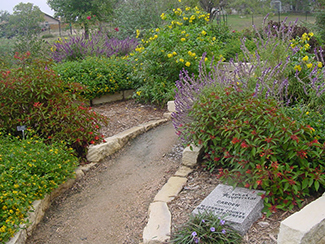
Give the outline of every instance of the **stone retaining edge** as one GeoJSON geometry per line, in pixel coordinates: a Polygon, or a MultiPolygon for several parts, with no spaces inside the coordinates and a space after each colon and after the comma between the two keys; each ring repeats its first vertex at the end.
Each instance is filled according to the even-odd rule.
{"type": "Polygon", "coordinates": [[[134,89],[129,89],[131,90],[125,90],[117,92],[113,94],[106,94],[100,97],[90,100],[90,104],[93,105],[98,105],[113,102],[123,100],[131,99],[135,91],[134,89]]]}
{"type": "Polygon", "coordinates": [[[202,147],[196,147],[192,145],[192,149],[191,151],[190,146],[184,149],[182,155],[182,164],[173,176],[169,178],[167,182],[156,195],[152,203],[150,204],[148,212],[148,222],[146,226],[143,231],[143,244],[165,243],[165,242],[170,240],[171,232],[171,214],[168,207],[167,203],[171,202],[181,191],[186,184],[188,175],[193,172],[192,168],[197,164],[198,158],[202,151],[202,147]]]}
{"type": "Polygon", "coordinates": [[[119,150],[130,140],[145,132],[162,124],[170,120],[167,117],[166,119],[162,119],[148,122],[132,128],[111,137],[105,138],[106,142],[98,145],[91,145],[88,151],[87,158],[94,159],[96,160],[88,160],[92,163],[82,166],[79,166],[75,171],[75,178],[69,179],[51,192],[51,193],[46,195],[43,199],[34,201],[32,205],[33,211],[29,213],[28,219],[30,223],[26,229],[25,225],[21,226],[21,229],[5,244],[25,244],[27,237],[31,235],[33,231],[44,216],[46,211],[49,207],[52,201],[57,197],[62,194],[69,189],[74,185],[76,181],[80,180],[85,174],[85,172],[89,170],[95,166],[106,157],[111,155],[119,150]]]}

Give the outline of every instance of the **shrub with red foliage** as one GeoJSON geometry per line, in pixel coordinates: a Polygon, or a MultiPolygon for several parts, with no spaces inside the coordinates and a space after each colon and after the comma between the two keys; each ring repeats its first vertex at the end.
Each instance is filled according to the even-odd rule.
{"type": "Polygon", "coordinates": [[[102,142],[102,137],[98,132],[102,124],[108,123],[106,118],[92,111],[89,107],[84,105],[76,95],[78,90],[83,89],[80,85],[74,84],[68,85],[60,80],[59,76],[49,69],[50,63],[45,61],[31,60],[29,52],[23,55],[16,54],[15,58],[19,60],[18,68],[10,70],[2,70],[0,84],[0,128],[9,133],[17,134],[16,128],[21,125],[25,125],[29,128],[34,130],[40,136],[46,139],[48,143],[55,141],[64,141],[77,152],[78,156],[85,156],[88,144],[102,142]]]}

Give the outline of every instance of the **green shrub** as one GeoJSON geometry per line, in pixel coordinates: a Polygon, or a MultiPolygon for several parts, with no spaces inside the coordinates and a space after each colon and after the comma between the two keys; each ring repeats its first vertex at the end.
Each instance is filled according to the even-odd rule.
{"type": "Polygon", "coordinates": [[[45,39],[49,38],[53,38],[56,37],[52,34],[46,34],[42,35],[42,38],[45,39]]]}
{"type": "Polygon", "coordinates": [[[306,105],[309,105],[315,108],[319,108],[323,107],[325,99],[321,88],[324,84],[324,72],[323,63],[317,60],[315,53],[310,53],[311,46],[309,43],[314,34],[312,32],[308,33],[305,33],[291,40],[292,53],[290,58],[291,62],[289,67],[291,71],[288,78],[291,83],[288,90],[289,93],[294,94],[295,100],[306,105]]]}
{"type": "Polygon", "coordinates": [[[318,31],[320,35],[322,40],[324,40],[325,38],[325,11],[323,10],[319,11],[316,15],[316,21],[317,31],[318,31]]]}
{"type": "Polygon", "coordinates": [[[66,84],[61,81],[59,76],[49,69],[50,63],[44,61],[30,60],[28,53],[21,57],[15,56],[17,60],[20,60],[19,68],[10,70],[2,71],[2,78],[0,82],[0,93],[2,94],[0,98],[0,128],[4,128],[7,132],[16,133],[16,126],[24,125],[36,131],[36,133],[49,142],[58,141],[64,141],[71,147],[75,149],[80,156],[84,156],[88,145],[102,141],[99,131],[100,126],[108,121],[106,118],[97,114],[78,101],[77,93],[84,88],[73,84],[66,84]]]}
{"type": "Polygon", "coordinates": [[[61,79],[67,84],[69,84],[77,82],[86,88],[79,92],[85,99],[92,99],[107,94],[112,94],[121,90],[134,89],[138,86],[134,79],[130,78],[129,74],[132,70],[132,65],[128,59],[116,57],[105,58],[87,57],[86,59],[79,61],[66,62],[58,64],[53,68],[60,76],[61,79]]]}
{"type": "MultiPolygon", "coordinates": [[[[50,192],[68,179],[74,176],[74,170],[79,160],[73,154],[72,148],[68,149],[62,144],[55,143],[48,145],[41,139],[36,136],[23,140],[9,136],[5,136],[0,130],[0,224],[0,242],[5,243],[17,232],[22,224],[29,224],[25,219],[28,213],[32,208],[33,201],[43,198],[46,194],[50,192]]],[[[30,135],[29,131],[26,135],[30,135]]]]}
{"type": "Polygon", "coordinates": [[[255,98],[251,93],[243,91],[238,87],[227,87],[222,90],[218,88],[206,88],[205,92],[198,96],[189,114],[192,121],[183,125],[178,133],[198,145],[204,145],[206,164],[209,169],[218,168],[219,176],[223,181],[236,185],[257,189],[264,189],[267,193],[262,196],[265,200],[265,207],[268,214],[274,213],[277,209],[290,210],[296,205],[301,206],[303,198],[321,190],[325,187],[325,177],[323,173],[325,169],[325,161],[324,145],[320,144],[316,138],[315,129],[310,126],[289,118],[273,98],[255,98]]]}
{"type": "Polygon", "coordinates": [[[294,105],[302,103],[306,105],[309,104],[314,107],[323,107],[324,101],[324,72],[323,63],[318,60],[317,56],[321,56],[320,51],[310,52],[311,44],[314,35],[312,32],[303,34],[292,39],[293,33],[298,33],[302,29],[297,29],[295,25],[286,26],[285,22],[281,22],[280,26],[274,25],[269,25],[263,29],[263,33],[256,30],[256,49],[254,53],[250,52],[246,44],[242,46],[243,53],[247,61],[253,64],[253,77],[258,80],[257,85],[264,95],[276,97],[281,102],[287,105],[294,105]],[[270,79],[265,79],[265,77],[270,77],[270,79]]]}
{"type": "Polygon", "coordinates": [[[8,68],[13,66],[13,61],[15,61],[11,58],[15,55],[14,48],[14,44],[12,41],[12,40],[5,38],[1,38],[0,41],[0,52],[1,54],[0,59],[0,63],[3,68],[8,67],[8,68]]]}
{"type": "Polygon", "coordinates": [[[312,108],[305,106],[297,106],[293,107],[285,107],[285,113],[294,120],[295,120],[301,123],[310,125],[315,131],[313,133],[316,140],[317,138],[321,144],[325,143],[325,126],[324,122],[325,120],[325,116],[324,111],[321,112],[313,110],[312,108]]]}
{"type": "MultiPolygon", "coordinates": [[[[143,83],[138,91],[138,99],[145,102],[150,102],[160,104],[165,104],[168,100],[173,99],[174,95],[175,81],[179,79],[180,70],[185,69],[191,74],[198,74],[198,67],[203,53],[207,53],[205,61],[210,63],[214,56],[216,60],[220,60],[219,50],[229,31],[227,27],[222,25],[215,25],[209,22],[209,15],[201,11],[197,8],[186,7],[185,9],[176,8],[169,14],[162,13],[161,18],[166,21],[166,24],[160,28],[153,29],[145,34],[141,40],[142,44],[135,49],[136,52],[131,54],[137,64],[132,75],[143,83]]],[[[142,34],[138,31],[138,36],[142,34]]]]}
{"type": "MultiPolygon", "coordinates": [[[[225,44],[221,51],[222,56],[224,57],[226,61],[229,61],[231,59],[237,59],[242,62],[244,57],[243,52],[241,48],[242,42],[243,41],[239,38],[236,39],[231,39],[225,43],[225,44]]],[[[256,45],[253,40],[245,39],[245,44],[248,51],[252,52],[256,49],[256,45]]]]}
{"type": "Polygon", "coordinates": [[[230,228],[227,224],[226,216],[224,217],[219,217],[212,213],[207,212],[203,212],[196,215],[191,215],[189,220],[187,223],[174,233],[171,239],[171,243],[177,243],[181,244],[186,243],[188,244],[193,243],[205,243],[209,244],[222,243],[236,244],[240,243],[242,238],[237,232],[230,228]]]}

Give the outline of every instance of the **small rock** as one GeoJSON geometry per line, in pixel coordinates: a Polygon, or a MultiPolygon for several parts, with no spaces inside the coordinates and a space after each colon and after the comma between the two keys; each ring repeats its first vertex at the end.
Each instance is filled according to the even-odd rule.
{"type": "Polygon", "coordinates": [[[270,224],[267,222],[258,222],[258,225],[263,228],[268,227],[270,224]]]}

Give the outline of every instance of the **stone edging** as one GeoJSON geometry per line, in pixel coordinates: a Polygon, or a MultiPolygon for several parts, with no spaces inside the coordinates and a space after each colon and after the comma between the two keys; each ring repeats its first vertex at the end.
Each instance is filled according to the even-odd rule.
{"type": "Polygon", "coordinates": [[[168,208],[167,203],[171,202],[181,191],[187,182],[187,176],[193,171],[192,167],[196,165],[199,156],[202,150],[202,147],[198,147],[192,146],[192,151],[189,146],[185,148],[182,154],[182,164],[179,168],[177,172],[172,176],[156,195],[153,202],[150,204],[148,214],[148,222],[143,232],[143,244],[159,243],[163,243],[169,240],[171,233],[171,214],[168,208]]]}
{"type": "Polygon", "coordinates": [[[133,94],[134,94],[135,90],[131,89],[132,90],[125,90],[117,92],[113,94],[107,94],[97,98],[90,100],[90,104],[92,105],[96,105],[113,102],[122,100],[126,100],[132,98],[133,94]]]}
{"type": "Polygon", "coordinates": [[[89,170],[106,157],[111,155],[115,153],[123,147],[128,141],[149,130],[159,125],[168,121],[170,117],[170,112],[163,115],[166,119],[157,120],[148,122],[144,124],[137,126],[125,131],[111,137],[105,138],[106,142],[98,145],[91,145],[88,151],[87,158],[91,163],[84,166],[79,166],[75,171],[75,179],[69,179],[51,192],[51,193],[46,195],[43,199],[34,201],[32,205],[33,211],[29,213],[29,215],[27,218],[30,223],[26,229],[24,224],[21,228],[6,244],[23,244],[26,242],[27,238],[33,231],[36,227],[37,224],[41,221],[45,214],[45,212],[49,207],[52,201],[57,197],[73,186],[75,182],[81,179],[85,174],[85,172],[89,170]]]}

